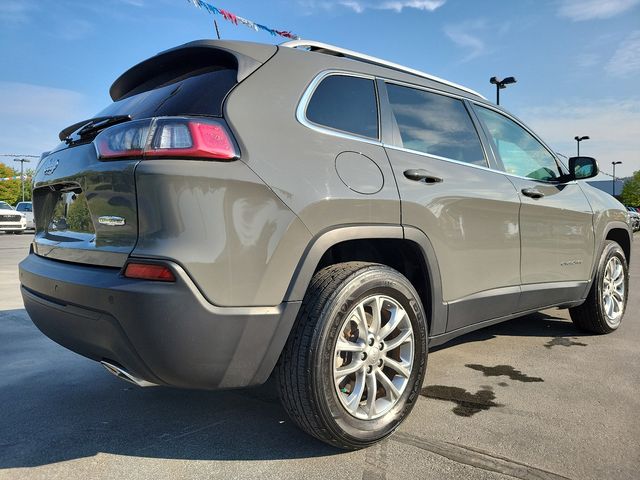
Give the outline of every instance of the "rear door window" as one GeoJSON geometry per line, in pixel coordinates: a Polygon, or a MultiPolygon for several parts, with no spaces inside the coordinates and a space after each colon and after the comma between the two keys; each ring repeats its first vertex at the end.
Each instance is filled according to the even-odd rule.
{"type": "Polygon", "coordinates": [[[306,110],[306,116],[308,120],[318,125],[360,136],[375,139],[379,139],[377,99],[375,87],[373,79],[342,75],[332,75],[323,79],[315,90],[306,110]]]}
{"type": "Polygon", "coordinates": [[[482,166],[487,166],[482,146],[477,132],[462,100],[414,88],[388,83],[387,88],[389,100],[400,135],[400,147],[436,156],[482,166]]]}

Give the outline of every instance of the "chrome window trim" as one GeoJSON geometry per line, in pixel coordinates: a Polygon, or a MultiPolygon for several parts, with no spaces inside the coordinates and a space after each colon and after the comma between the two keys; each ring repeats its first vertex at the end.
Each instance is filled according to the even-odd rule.
{"type": "MultiPolygon", "coordinates": [[[[454,93],[436,89],[436,88],[420,85],[393,79],[389,79],[382,77],[378,77],[386,83],[393,84],[404,87],[427,91],[427,92],[446,96],[461,100],[471,100],[469,97],[454,93]]],[[[484,103],[478,102],[474,102],[481,105],[484,103]]]]}
{"type": "Polygon", "coordinates": [[[440,160],[484,170],[500,174],[504,174],[505,172],[484,166],[474,164],[461,161],[458,160],[427,153],[398,146],[383,144],[384,147],[393,150],[408,153],[415,154],[424,157],[440,160]]]}
{"type": "Polygon", "coordinates": [[[375,76],[334,69],[321,72],[313,79],[303,94],[296,110],[296,119],[303,125],[318,132],[346,139],[359,141],[375,145],[381,146],[381,116],[380,111],[379,98],[375,81],[375,76]],[[367,79],[373,82],[376,99],[378,130],[378,135],[377,139],[363,136],[341,130],[318,124],[308,119],[306,114],[309,103],[312,97],[320,83],[329,76],[346,76],[367,79]]]}
{"type": "Polygon", "coordinates": [[[504,171],[471,163],[464,162],[454,159],[439,156],[401,147],[393,146],[395,145],[382,144],[383,147],[389,149],[414,154],[425,157],[446,161],[460,165],[472,167],[511,177],[553,185],[557,185],[561,184],[563,185],[576,184],[575,180],[568,182],[561,183],[559,182],[540,180],[509,173],[504,171]]]}
{"type": "MultiPolygon", "coordinates": [[[[301,125],[320,133],[348,140],[353,140],[394,150],[453,163],[521,179],[552,185],[557,185],[561,182],[539,180],[510,173],[502,170],[464,162],[454,159],[443,157],[384,143],[380,140],[382,132],[382,123],[379,101],[379,95],[376,86],[376,96],[378,111],[378,140],[349,133],[314,123],[306,118],[306,112],[308,104],[319,83],[325,78],[332,75],[339,75],[356,77],[373,80],[379,79],[387,83],[392,83],[411,88],[415,88],[438,94],[449,96],[463,101],[466,100],[479,106],[489,108],[511,119],[527,131],[549,151],[549,148],[537,135],[515,118],[502,110],[478,101],[472,100],[467,97],[401,81],[341,70],[332,69],[323,71],[316,75],[304,91],[296,109],[296,118],[301,125]]],[[[481,143],[485,156],[485,161],[489,162],[483,142],[481,143]]],[[[576,184],[575,180],[562,184],[576,184]]],[[[553,158],[557,160],[556,156],[552,154],[553,158]]]]}

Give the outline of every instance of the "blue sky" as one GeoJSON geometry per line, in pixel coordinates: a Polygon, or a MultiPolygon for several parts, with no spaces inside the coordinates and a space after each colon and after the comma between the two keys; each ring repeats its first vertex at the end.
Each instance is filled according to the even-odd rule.
{"type": "MultiPolygon", "coordinates": [[[[304,38],[328,42],[411,66],[462,84],[494,100],[495,92],[487,80],[492,76],[516,76],[519,82],[502,92],[502,104],[538,132],[556,150],[566,154],[575,153],[574,135],[590,135],[592,140],[582,143],[582,153],[598,157],[603,171],[611,172],[611,160],[624,161],[616,172],[627,176],[640,167],[640,0],[515,0],[290,0],[256,1],[208,0],[214,5],[273,28],[293,31],[304,38]]],[[[195,39],[215,37],[212,17],[184,0],[1,0],[0,13],[0,153],[38,154],[57,143],[57,131],[102,109],[109,102],[108,89],[112,81],[128,67],[164,49],[195,39]]],[[[223,38],[276,43],[281,39],[218,19],[223,38]]]]}

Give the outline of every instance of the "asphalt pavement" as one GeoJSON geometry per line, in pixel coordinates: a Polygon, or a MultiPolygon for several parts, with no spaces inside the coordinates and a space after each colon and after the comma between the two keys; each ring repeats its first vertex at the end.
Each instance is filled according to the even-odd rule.
{"type": "Polygon", "coordinates": [[[184,478],[397,479],[640,479],[640,253],[636,247],[631,263],[631,293],[624,322],[617,332],[604,336],[587,335],[573,328],[566,311],[552,309],[471,333],[431,352],[423,394],[411,415],[392,437],[369,449],[347,453],[327,446],[300,432],[290,421],[279,404],[272,384],[245,391],[207,392],[160,388],[138,388],[108,375],[101,366],[68,351],[43,336],[30,321],[23,308],[18,285],[17,264],[27,253],[31,235],[0,235],[0,479],[166,479],[184,478]]]}

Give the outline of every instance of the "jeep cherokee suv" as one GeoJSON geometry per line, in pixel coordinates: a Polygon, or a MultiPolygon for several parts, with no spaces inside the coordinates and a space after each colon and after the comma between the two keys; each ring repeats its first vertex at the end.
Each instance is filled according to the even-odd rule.
{"type": "Polygon", "coordinates": [[[315,42],[295,41],[279,46],[227,41],[197,41],[160,53],[125,72],[109,89],[114,102],[94,117],[62,130],[60,145],[41,159],[34,179],[33,202],[37,230],[29,255],[19,266],[25,307],[38,328],[57,343],[101,363],[113,374],[137,384],[206,389],[234,388],[262,384],[274,372],[286,410],[301,428],[325,442],[344,448],[362,448],[389,435],[412,410],[424,379],[428,348],[475,329],[552,306],[568,308],[578,328],[605,334],[620,326],[627,299],[631,236],[627,211],[613,198],[579,180],[597,175],[595,159],[576,156],[566,167],[534,133],[513,116],[467,88],[392,63],[315,42]]]}

